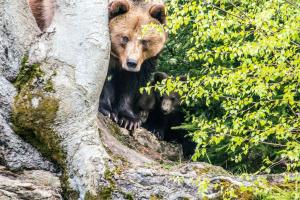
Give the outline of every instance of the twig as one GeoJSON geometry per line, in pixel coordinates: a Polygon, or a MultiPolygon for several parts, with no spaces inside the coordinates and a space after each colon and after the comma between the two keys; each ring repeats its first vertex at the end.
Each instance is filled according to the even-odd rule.
{"type": "Polygon", "coordinates": [[[285,0],[287,3],[296,7],[300,8],[300,5],[296,4],[295,3],[288,0],[285,0]]]}
{"type": "Polygon", "coordinates": [[[241,17],[231,13],[211,3],[206,4],[209,5],[210,5],[218,10],[219,10],[228,14],[242,20],[243,22],[244,20],[245,19],[241,17]]]}
{"type": "Polygon", "coordinates": [[[247,16],[247,14],[245,12],[240,9],[239,8],[239,7],[235,5],[235,4],[230,1],[228,2],[232,5],[238,10],[246,17],[251,20],[251,18],[247,16]]]}
{"type": "Polygon", "coordinates": [[[222,176],[218,176],[213,178],[212,179],[211,177],[210,182],[219,181],[227,181],[234,185],[241,186],[252,186],[253,184],[249,182],[247,182],[245,181],[244,183],[240,181],[234,180],[233,178],[229,177],[222,176]]]}

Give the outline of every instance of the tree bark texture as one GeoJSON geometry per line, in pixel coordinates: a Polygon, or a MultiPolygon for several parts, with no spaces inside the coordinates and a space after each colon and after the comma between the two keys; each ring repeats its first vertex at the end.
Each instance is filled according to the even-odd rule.
{"type": "MultiPolygon", "coordinates": [[[[102,0],[82,1],[57,0],[55,15],[52,23],[45,33],[41,33],[37,27],[27,4],[25,0],[18,1],[0,0],[1,28],[1,85],[1,127],[1,136],[19,137],[13,134],[12,128],[25,137],[32,135],[40,141],[40,149],[46,146],[45,151],[50,152],[50,157],[57,162],[63,171],[63,181],[64,187],[72,198],[83,198],[87,196],[96,196],[100,185],[106,182],[103,178],[105,167],[105,160],[108,156],[100,140],[98,129],[96,122],[97,116],[98,101],[105,78],[109,60],[110,46],[108,29],[107,2],[102,0]]],[[[36,160],[36,167],[49,168],[51,164],[44,160],[37,151],[29,146],[32,158],[36,160]]],[[[7,145],[13,144],[18,146],[18,142],[7,141],[7,145]]],[[[9,158],[3,162],[14,162],[9,158]]],[[[29,168],[24,161],[23,167],[29,168]]],[[[24,154],[30,153],[25,150],[24,154]]]]}

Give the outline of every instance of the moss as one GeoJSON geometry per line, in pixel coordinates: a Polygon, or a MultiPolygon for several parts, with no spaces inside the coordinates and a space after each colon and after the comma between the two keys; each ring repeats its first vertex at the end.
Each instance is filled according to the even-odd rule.
{"type": "Polygon", "coordinates": [[[51,80],[52,79],[49,79],[44,87],[44,90],[47,92],[55,92],[53,84],[51,80]]]}
{"type": "Polygon", "coordinates": [[[104,178],[108,183],[108,185],[106,186],[100,186],[98,190],[99,191],[96,195],[96,196],[89,193],[88,192],[85,196],[85,200],[97,200],[101,199],[102,200],[107,200],[112,199],[112,194],[114,191],[123,194],[124,198],[132,200],[133,198],[131,194],[122,192],[117,189],[116,183],[114,179],[114,175],[116,174],[120,175],[124,169],[128,164],[123,158],[119,157],[111,157],[113,158],[113,162],[115,162],[114,166],[118,166],[112,169],[107,166],[106,165],[106,169],[104,173],[104,178]],[[115,164],[118,162],[119,164],[115,164]],[[121,161],[122,164],[120,164],[121,161]]]}
{"type": "Polygon", "coordinates": [[[179,164],[180,163],[174,162],[170,162],[168,163],[161,163],[161,167],[164,169],[169,170],[171,170],[179,164]]]}
{"type": "MultiPolygon", "coordinates": [[[[115,185],[110,183],[110,185],[108,186],[103,186],[99,187],[98,191],[100,191],[95,195],[94,195],[89,192],[86,193],[84,199],[85,200],[108,200],[112,199],[112,194],[115,189],[115,185]]],[[[67,199],[69,199],[68,197],[67,199]]]]}
{"type": "Polygon", "coordinates": [[[77,192],[72,190],[69,186],[65,160],[65,154],[60,145],[60,139],[52,128],[56,118],[56,114],[59,107],[59,101],[54,97],[52,93],[55,92],[51,79],[56,74],[54,72],[48,76],[43,72],[39,64],[28,65],[28,56],[25,56],[22,60],[20,71],[14,83],[14,84],[18,91],[18,93],[15,98],[12,110],[11,120],[13,124],[14,131],[18,134],[25,140],[34,146],[44,155],[56,163],[58,163],[63,170],[63,176],[61,176],[65,198],[68,199],[78,199],[79,196],[77,192]]]}
{"type": "Polygon", "coordinates": [[[114,137],[124,145],[132,149],[133,149],[137,148],[133,145],[134,143],[133,139],[130,136],[126,135],[122,134],[122,133],[118,125],[115,123],[109,120],[106,121],[107,127],[111,130],[110,132],[114,137]]]}
{"type": "Polygon", "coordinates": [[[204,166],[203,168],[195,167],[193,167],[193,169],[197,174],[199,176],[207,174],[222,175],[230,175],[230,173],[225,170],[221,167],[208,164],[202,163],[204,166]]]}
{"type": "Polygon", "coordinates": [[[216,189],[222,191],[223,197],[222,195],[223,199],[225,197],[229,199],[232,199],[234,196],[234,199],[245,200],[250,200],[254,199],[254,197],[253,193],[247,190],[242,190],[240,186],[234,185],[231,183],[227,181],[221,181],[220,183],[216,184],[216,189]]]}
{"type": "Polygon", "coordinates": [[[112,195],[113,189],[110,187],[104,187],[100,189],[102,190],[101,191],[98,196],[99,196],[99,199],[107,200],[112,199],[112,195]]]}
{"type": "Polygon", "coordinates": [[[26,56],[22,59],[21,64],[21,65],[19,73],[15,81],[14,80],[14,85],[19,92],[22,88],[24,86],[34,78],[36,77],[40,77],[44,74],[43,73],[40,68],[40,64],[35,64],[29,65],[28,62],[28,56],[26,56]]]}
{"type": "Polygon", "coordinates": [[[134,200],[133,195],[130,193],[125,193],[124,196],[125,199],[130,200],[134,200]]]}
{"type": "MultiPolygon", "coordinates": [[[[105,145],[103,145],[103,146],[108,154],[111,156],[113,156],[113,152],[110,150],[112,149],[110,149],[105,145]]],[[[99,136],[102,141],[103,139],[101,129],[98,129],[99,136]]]]}
{"type": "Polygon", "coordinates": [[[118,125],[111,121],[107,121],[108,123],[107,122],[108,128],[112,131],[110,131],[113,135],[114,136],[120,141],[122,142],[120,143],[127,145],[128,141],[127,143],[128,139],[127,136],[123,135],[121,132],[120,127],[119,129],[118,125]]]}
{"type": "Polygon", "coordinates": [[[42,153],[48,157],[52,157],[53,160],[58,161],[65,160],[59,144],[60,139],[56,137],[51,127],[56,117],[56,113],[58,109],[58,101],[52,97],[46,96],[41,92],[34,93],[26,88],[24,88],[15,98],[12,115],[12,120],[14,127],[15,132],[22,136],[26,141],[28,141],[39,149],[42,153]]]}
{"type": "Polygon", "coordinates": [[[84,199],[87,200],[100,200],[98,199],[104,200],[108,200],[112,199],[112,192],[116,189],[116,185],[114,180],[113,178],[114,174],[114,170],[112,171],[111,172],[107,166],[106,165],[106,169],[104,173],[104,177],[108,182],[108,186],[100,186],[98,190],[99,192],[95,195],[90,194],[89,192],[86,194],[84,199]]]}
{"type": "Polygon", "coordinates": [[[164,198],[160,195],[154,194],[153,194],[150,196],[150,200],[160,200],[164,198]]]}
{"type": "MultiPolygon", "coordinates": [[[[109,131],[112,135],[114,137],[122,144],[131,149],[136,149],[136,146],[141,144],[136,144],[137,142],[131,136],[123,134],[119,126],[115,123],[110,120],[106,120],[105,123],[106,124],[108,129],[110,129],[110,131],[109,131]]],[[[118,159],[119,158],[125,161],[125,159],[123,158],[114,156],[112,152],[110,155],[118,159]]],[[[109,149],[108,152],[111,152],[109,149]]],[[[101,133],[100,134],[101,136],[101,133]]]]}
{"type": "Polygon", "coordinates": [[[90,194],[89,192],[85,194],[84,200],[108,200],[112,199],[112,195],[113,189],[109,187],[103,187],[99,189],[100,192],[95,195],[90,194]]]}
{"type": "Polygon", "coordinates": [[[115,188],[115,183],[113,178],[114,174],[114,172],[109,170],[110,169],[106,169],[104,173],[104,177],[106,181],[107,180],[109,182],[110,186],[110,188],[115,188]]]}
{"type": "Polygon", "coordinates": [[[281,182],[269,183],[266,179],[262,178],[251,182],[254,184],[250,186],[239,186],[228,181],[224,180],[214,184],[214,191],[221,191],[221,197],[218,199],[229,199],[250,200],[257,199],[272,200],[293,199],[297,199],[299,192],[299,186],[297,181],[285,182],[281,182]]]}
{"type": "Polygon", "coordinates": [[[286,181],[279,183],[270,183],[265,185],[261,185],[259,188],[258,185],[255,189],[257,190],[254,190],[254,188],[251,189],[256,192],[254,192],[256,199],[276,200],[289,199],[299,199],[299,192],[300,188],[299,183],[297,180],[291,180],[287,181],[286,183],[286,181]],[[265,189],[268,188],[268,190],[265,189]]]}
{"type": "Polygon", "coordinates": [[[63,197],[63,199],[68,199],[72,200],[79,199],[80,196],[78,191],[73,190],[70,186],[69,181],[68,172],[65,170],[67,169],[65,165],[65,163],[63,169],[64,169],[63,174],[60,178],[61,183],[62,185],[63,193],[62,191],[63,197]]]}
{"type": "Polygon", "coordinates": [[[50,87],[54,91],[51,79],[45,80],[45,77],[41,77],[45,74],[40,68],[40,64],[28,65],[28,56],[25,56],[22,61],[20,71],[14,83],[19,93],[15,96],[12,112],[12,120],[15,132],[17,133],[36,147],[45,155],[62,164],[64,159],[64,154],[59,146],[60,140],[53,131],[51,127],[55,120],[57,111],[60,103],[48,92],[50,87]]]}

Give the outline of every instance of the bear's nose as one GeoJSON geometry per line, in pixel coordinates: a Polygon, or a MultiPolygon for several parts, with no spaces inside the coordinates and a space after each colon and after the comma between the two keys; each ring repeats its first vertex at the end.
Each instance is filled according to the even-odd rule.
{"type": "Polygon", "coordinates": [[[137,65],[137,61],[133,59],[128,59],[127,62],[127,66],[130,68],[136,68],[137,65]]]}

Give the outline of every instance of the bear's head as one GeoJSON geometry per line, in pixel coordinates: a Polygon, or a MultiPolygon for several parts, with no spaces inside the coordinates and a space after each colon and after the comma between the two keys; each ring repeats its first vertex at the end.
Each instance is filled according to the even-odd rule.
{"type": "MultiPolygon", "coordinates": [[[[160,95],[160,108],[163,114],[166,115],[171,114],[179,110],[181,105],[180,101],[180,97],[178,93],[176,92],[172,92],[168,94],[164,93],[161,97],[160,95]]],[[[162,72],[156,72],[154,75],[154,82],[156,83],[168,78],[169,77],[166,73],[162,72]]],[[[184,76],[180,76],[179,79],[179,81],[186,81],[186,77],[184,76]]]]}
{"type": "Polygon", "coordinates": [[[109,24],[112,48],[111,55],[117,58],[119,61],[123,70],[134,72],[139,72],[144,61],[157,56],[162,49],[167,39],[167,35],[163,27],[166,21],[165,8],[163,4],[151,3],[141,3],[141,1],[119,0],[112,0],[109,5],[109,12],[110,20],[109,24]]]}

